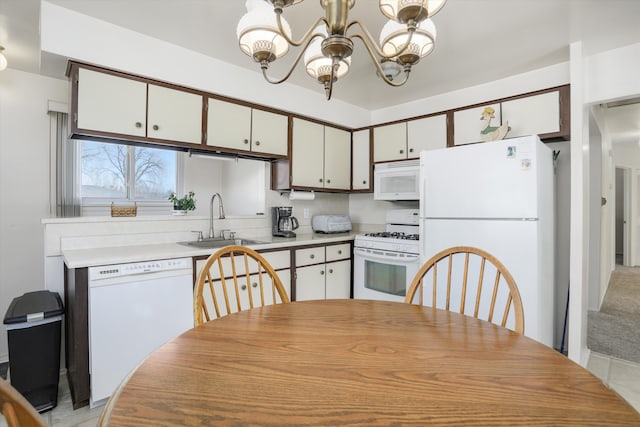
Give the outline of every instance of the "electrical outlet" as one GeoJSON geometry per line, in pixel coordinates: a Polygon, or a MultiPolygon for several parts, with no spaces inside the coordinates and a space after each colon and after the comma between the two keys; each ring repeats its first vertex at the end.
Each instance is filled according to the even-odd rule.
{"type": "Polygon", "coordinates": [[[308,208],[304,208],[303,213],[303,217],[306,219],[310,218],[309,217],[309,210],[308,208]]]}

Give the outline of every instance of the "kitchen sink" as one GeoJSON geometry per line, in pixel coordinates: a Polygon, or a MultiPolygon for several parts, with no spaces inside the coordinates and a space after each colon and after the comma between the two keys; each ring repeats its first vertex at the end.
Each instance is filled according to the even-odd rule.
{"type": "Polygon", "coordinates": [[[240,245],[245,246],[249,245],[262,244],[266,242],[256,240],[237,238],[233,239],[206,239],[198,241],[177,242],[182,245],[199,248],[218,248],[230,245],[240,245]]]}

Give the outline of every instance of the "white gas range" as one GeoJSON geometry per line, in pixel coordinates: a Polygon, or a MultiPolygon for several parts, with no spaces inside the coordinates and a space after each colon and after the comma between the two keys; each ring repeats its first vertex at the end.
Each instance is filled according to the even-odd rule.
{"type": "Polygon", "coordinates": [[[386,231],[355,236],[354,247],[354,299],[370,299],[403,302],[408,287],[420,266],[419,255],[420,251],[419,230],[419,209],[393,209],[387,211],[386,220],[386,231]]]}

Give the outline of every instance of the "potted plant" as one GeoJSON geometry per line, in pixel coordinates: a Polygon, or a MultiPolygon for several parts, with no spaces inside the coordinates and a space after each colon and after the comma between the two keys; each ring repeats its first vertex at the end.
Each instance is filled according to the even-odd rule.
{"type": "Polygon", "coordinates": [[[178,198],[175,192],[171,192],[167,199],[173,203],[174,211],[174,215],[185,215],[188,211],[192,211],[196,208],[195,203],[194,192],[191,191],[182,198],[178,198]]]}

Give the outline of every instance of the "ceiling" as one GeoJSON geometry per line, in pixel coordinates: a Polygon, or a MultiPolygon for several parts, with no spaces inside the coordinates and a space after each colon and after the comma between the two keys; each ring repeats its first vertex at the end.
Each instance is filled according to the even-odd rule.
{"type": "MultiPolygon", "coordinates": [[[[390,88],[378,77],[362,44],[356,40],[350,73],[335,84],[333,97],[370,110],[374,110],[492,81],[569,60],[569,43],[583,40],[583,48],[588,55],[613,48],[640,42],[637,19],[640,15],[640,0],[473,0],[448,0],[445,6],[433,19],[438,31],[435,50],[413,68],[409,82],[401,88],[390,88]]],[[[259,66],[239,50],[235,33],[237,22],[246,11],[244,0],[47,0],[57,5],[259,72],[259,66]]],[[[63,78],[64,69],[39,51],[39,0],[0,0],[0,43],[6,47],[5,54],[12,68],[63,78]]],[[[283,15],[291,25],[294,36],[299,38],[322,12],[319,0],[309,0],[285,9],[283,15]]],[[[350,19],[357,19],[364,23],[376,39],[385,20],[374,0],[358,0],[350,13],[350,19]]],[[[323,93],[323,87],[305,74],[303,67],[298,66],[289,82],[323,93]]],[[[288,55],[274,63],[268,73],[274,77],[280,77],[285,74],[297,52],[292,48],[288,55]]],[[[636,136],[640,136],[640,106],[614,107],[610,111],[623,111],[635,121],[636,136]]]]}

